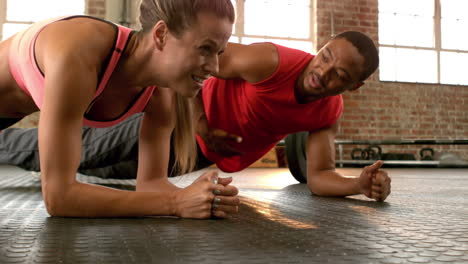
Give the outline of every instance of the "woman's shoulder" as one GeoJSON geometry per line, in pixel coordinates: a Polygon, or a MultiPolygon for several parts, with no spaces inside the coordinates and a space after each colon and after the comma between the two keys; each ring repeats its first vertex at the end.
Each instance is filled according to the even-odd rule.
{"type": "Polygon", "coordinates": [[[73,17],[66,19],[57,21],[48,25],[41,31],[36,40],[36,55],[55,56],[65,58],[69,55],[75,58],[87,59],[91,61],[101,61],[105,59],[114,45],[119,28],[115,25],[105,21],[88,17],[73,17]]]}

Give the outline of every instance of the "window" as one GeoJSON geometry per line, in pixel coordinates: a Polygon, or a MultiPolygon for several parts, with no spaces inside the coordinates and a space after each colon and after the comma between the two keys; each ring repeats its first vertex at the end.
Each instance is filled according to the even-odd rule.
{"type": "Polygon", "coordinates": [[[302,50],[310,53],[314,51],[312,28],[312,13],[311,0],[244,0],[240,1],[232,0],[233,4],[236,8],[237,19],[234,31],[230,41],[244,44],[248,44],[256,42],[264,42],[266,41],[302,50]]]}
{"type": "Polygon", "coordinates": [[[31,24],[38,21],[64,15],[77,15],[84,14],[85,8],[85,0],[68,0],[66,1],[60,0],[0,0],[0,21],[1,25],[0,30],[0,36],[2,40],[7,38],[19,31],[27,27],[31,24]]]}
{"type": "Polygon", "coordinates": [[[379,31],[380,57],[381,61],[380,68],[380,80],[387,81],[434,83],[461,85],[468,85],[468,75],[463,66],[468,58],[468,36],[464,33],[468,32],[468,1],[464,0],[379,0],[379,31]]]}

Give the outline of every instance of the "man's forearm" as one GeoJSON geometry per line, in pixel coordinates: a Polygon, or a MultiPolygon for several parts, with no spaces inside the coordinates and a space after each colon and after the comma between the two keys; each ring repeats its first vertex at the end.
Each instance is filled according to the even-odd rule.
{"type": "Polygon", "coordinates": [[[350,177],[342,175],[334,170],[322,170],[324,171],[315,172],[308,177],[308,186],[310,191],[314,194],[321,196],[345,196],[352,195],[361,194],[359,187],[358,181],[358,177],[350,177]]]}

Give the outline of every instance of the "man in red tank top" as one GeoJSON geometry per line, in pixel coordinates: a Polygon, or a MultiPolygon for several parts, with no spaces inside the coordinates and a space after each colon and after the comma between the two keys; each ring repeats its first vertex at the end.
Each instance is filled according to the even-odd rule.
{"type": "Polygon", "coordinates": [[[325,196],[343,196],[357,194],[363,194],[376,200],[385,200],[390,192],[390,179],[386,172],[380,169],[381,161],[365,168],[360,176],[356,178],[344,177],[335,170],[334,143],[338,121],[343,109],[341,93],[358,89],[363,83],[378,67],[378,52],[372,40],[362,33],[350,31],[339,34],[324,46],[315,57],[307,53],[268,43],[260,43],[247,46],[236,44],[230,45],[221,61],[218,78],[205,83],[198,105],[198,142],[203,154],[223,171],[232,172],[244,169],[272,148],[286,135],[302,131],[308,131],[307,148],[307,170],[306,181],[311,192],[325,196]]]}
{"type": "MultiPolygon", "coordinates": [[[[390,178],[386,172],[380,169],[381,161],[365,168],[359,177],[352,178],[343,176],[335,170],[334,143],[339,118],[343,110],[342,93],[358,89],[363,83],[378,67],[378,54],[373,42],[362,33],[349,31],[339,34],[325,45],[316,56],[297,50],[270,43],[258,43],[249,45],[229,44],[220,62],[220,69],[217,75],[205,81],[203,89],[196,102],[197,140],[199,147],[199,169],[213,163],[226,172],[240,171],[254,162],[275,146],[279,141],[289,134],[304,131],[309,132],[306,149],[307,157],[307,174],[305,179],[311,192],[323,196],[344,196],[356,194],[363,194],[372,199],[383,201],[390,193],[390,178]]],[[[131,118],[118,127],[111,128],[102,133],[89,128],[84,133],[84,142],[92,142],[93,150],[88,152],[84,149],[80,172],[107,177],[133,178],[136,173],[135,162],[138,144],[137,139],[139,116],[131,118]],[[102,169],[102,165],[119,164],[102,169]]],[[[15,140],[28,140],[34,145],[34,131],[29,131],[29,137],[20,131],[10,131],[8,139],[0,134],[0,150],[4,142],[15,140]]],[[[30,157],[18,158],[14,162],[0,153],[0,163],[14,164],[27,169],[38,170],[36,165],[25,165],[25,161],[36,160],[30,157]]]]}

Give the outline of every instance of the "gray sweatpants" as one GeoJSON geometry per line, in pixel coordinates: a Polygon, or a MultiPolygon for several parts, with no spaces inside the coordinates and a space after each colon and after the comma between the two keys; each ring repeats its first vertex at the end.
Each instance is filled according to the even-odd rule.
{"type": "MultiPolygon", "coordinates": [[[[126,179],[132,179],[136,178],[138,161],[138,142],[139,132],[142,114],[137,114],[130,117],[124,121],[114,126],[106,128],[99,128],[83,127],[83,138],[82,155],[78,172],[87,175],[91,175],[103,178],[126,179]]],[[[40,167],[38,145],[38,136],[36,128],[25,129],[9,128],[0,132],[0,164],[4,164],[15,165],[24,169],[34,171],[40,171],[40,167]]],[[[197,145],[197,163],[195,169],[201,169],[209,166],[214,163],[207,159],[203,154],[197,145]]],[[[176,176],[171,174],[174,162],[173,143],[173,139],[171,139],[171,150],[169,154],[168,176],[176,176]]]]}
{"type": "MultiPolygon", "coordinates": [[[[83,127],[83,140],[82,155],[78,172],[83,174],[92,175],[104,178],[111,178],[128,179],[136,177],[137,167],[138,145],[138,138],[141,118],[141,114],[137,114],[112,127],[106,128],[97,128],[83,127]]],[[[34,171],[40,171],[37,128],[22,129],[18,128],[9,128],[0,132],[0,164],[6,164],[15,165],[24,169],[34,171]]]]}

